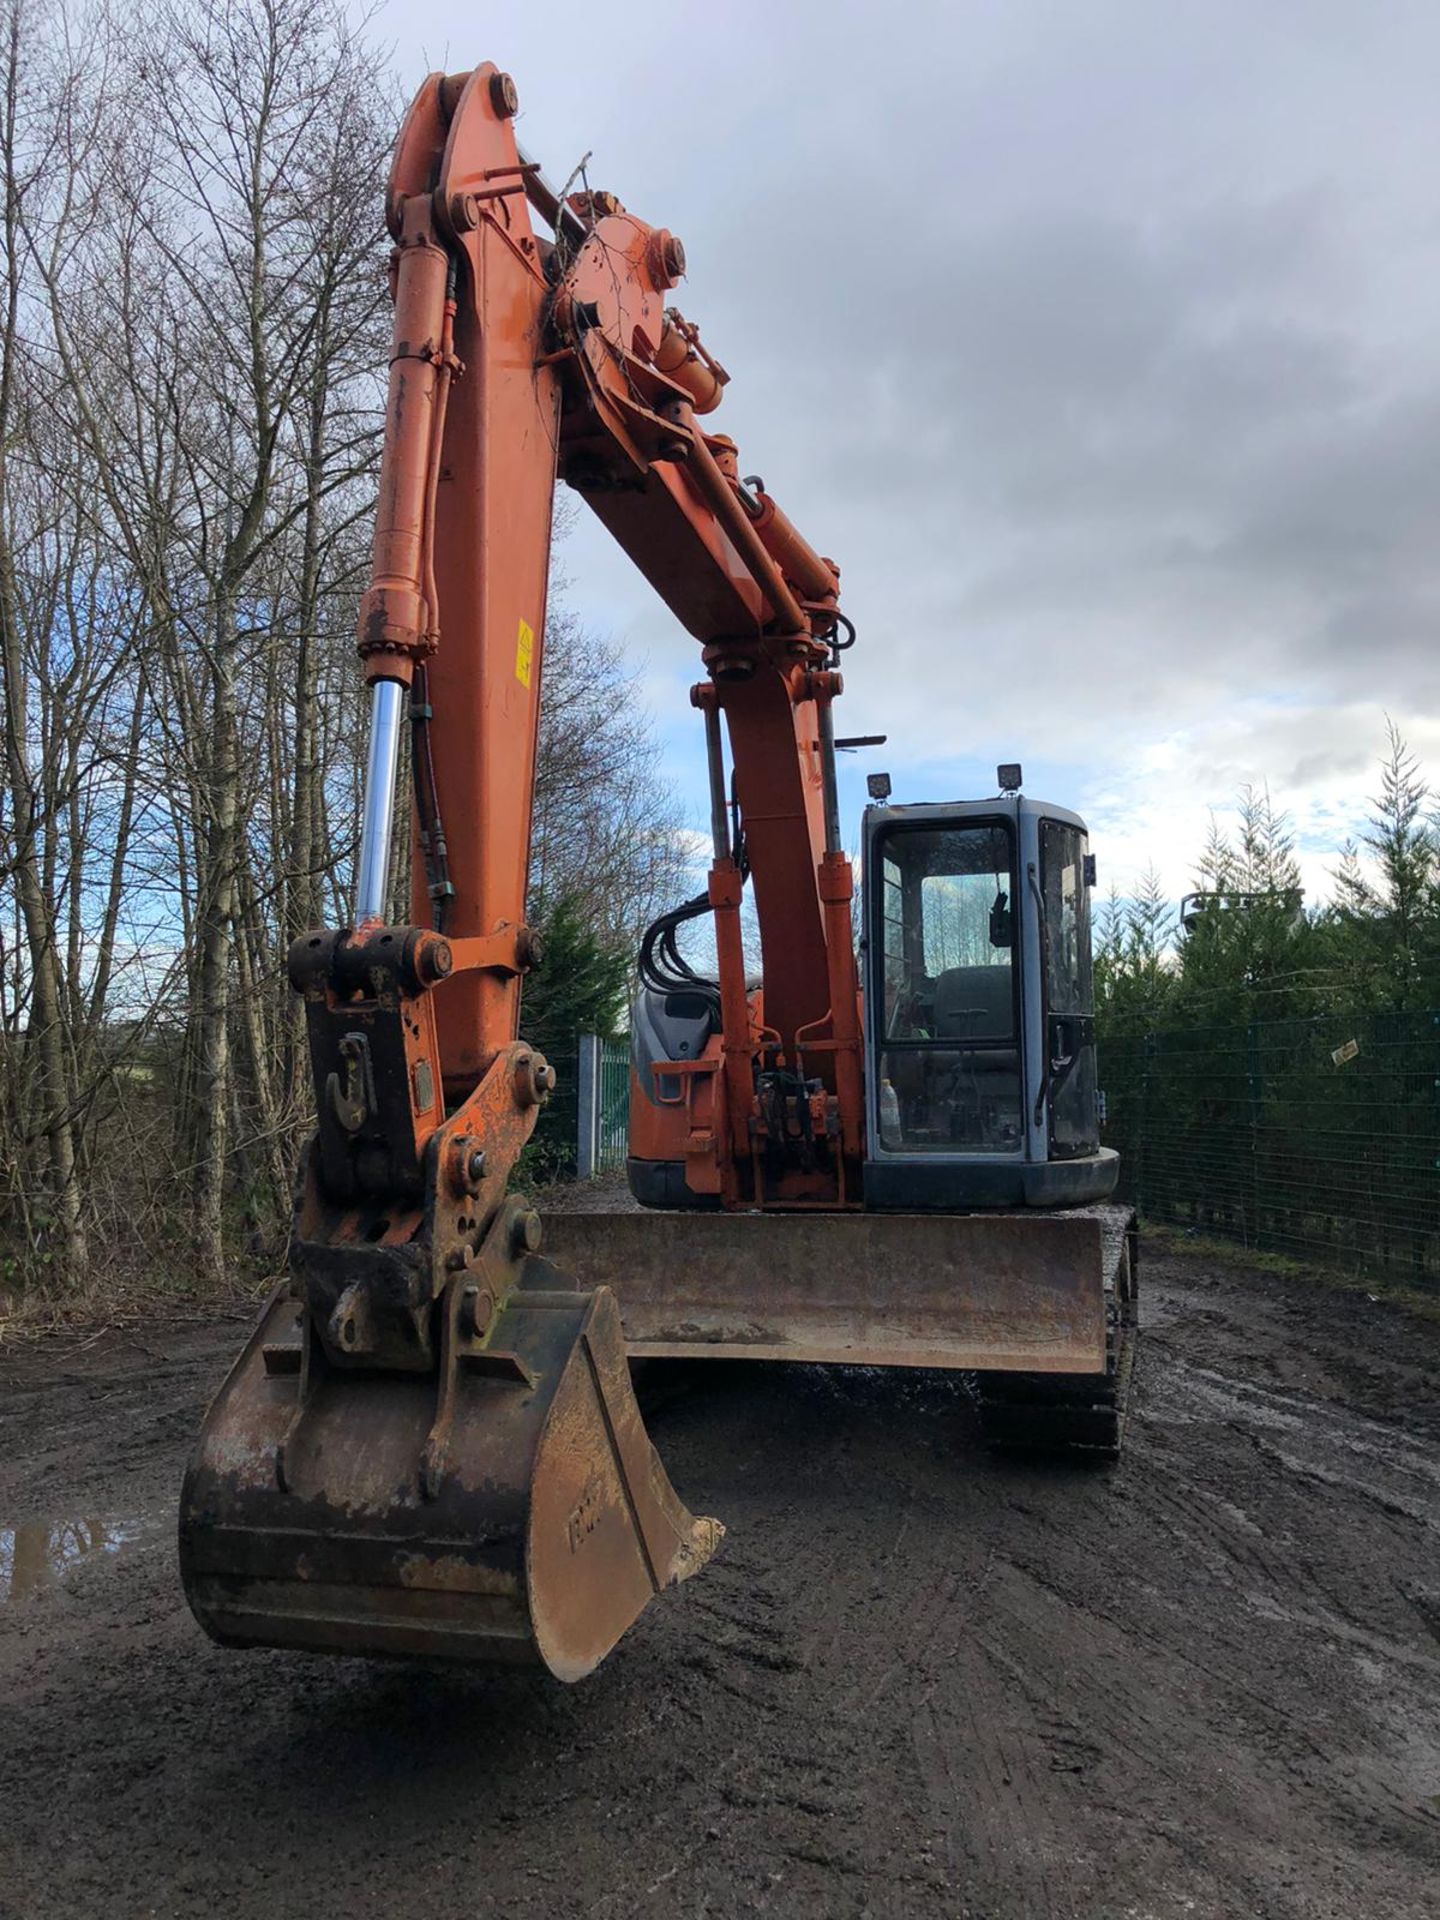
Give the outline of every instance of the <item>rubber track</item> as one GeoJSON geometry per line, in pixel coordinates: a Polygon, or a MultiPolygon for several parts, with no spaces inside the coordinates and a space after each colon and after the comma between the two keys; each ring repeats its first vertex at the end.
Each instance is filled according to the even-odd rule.
{"type": "Polygon", "coordinates": [[[1121,1215],[1106,1231],[1107,1369],[1104,1375],[985,1373],[975,1376],[982,1435],[992,1451],[1012,1455],[1057,1457],[1100,1462],[1117,1460],[1123,1443],[1138,1332],[1138,1279],[1136,1223],[1133,1214],[1121,1215]]]}

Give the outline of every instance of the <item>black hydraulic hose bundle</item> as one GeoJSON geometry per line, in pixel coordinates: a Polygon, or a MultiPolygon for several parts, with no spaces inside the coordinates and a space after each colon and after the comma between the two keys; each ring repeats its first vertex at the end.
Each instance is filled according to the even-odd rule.
{"type": "Polygon", "coordinates": [[[442,822],[431,746],[430,725],[434,713],[428,697],[428,677],[423,663],[415,667],[411,693],[410,716],[412,732],[411,770],[416,804],[420,844],[432,906],[432,924],[435,931],[444,933],[448,900],[456,892],[448,870],[448,851],[442,822]]]}
{"type": "MultiPolygon", "coordinates": [[[[720,1017],[720,994],[718,982],[697,974],[679,950],[677,936],[681,927],[711,911],[710,895],[705,891],[659,915],[646,931],[641,941],[638,958],[638,971],[643,985],[657,993],[687,992],[699,995],[711,1004],[717,1023],[720,1017]]],[[[749,867],[742,834],[737,841],[737,860],[742,882],[748,877],[749,867]]]]}

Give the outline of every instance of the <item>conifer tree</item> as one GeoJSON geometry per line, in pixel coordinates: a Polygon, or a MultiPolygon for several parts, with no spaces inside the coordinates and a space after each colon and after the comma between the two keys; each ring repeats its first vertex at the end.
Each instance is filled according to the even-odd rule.
{"type": "Polygon", "coordinates": [[[1335,874],[1338,922],[1344,936],[1340,951],[1366,1001],[1401,1008],[1432,1004],[1440,986],[1440,843],[1431,806],[1432,797],[1413,752],[1392,720],[1388,722],[1380,792],[1372,801],[1372,815],[1359,840],[1370,856],[1367,867],[1354,843],[1347,844],[1335,874]]]}

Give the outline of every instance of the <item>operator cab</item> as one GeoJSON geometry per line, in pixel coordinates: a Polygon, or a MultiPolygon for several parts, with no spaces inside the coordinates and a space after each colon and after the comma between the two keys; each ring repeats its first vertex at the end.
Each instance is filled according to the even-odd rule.
{"type": "Polygon", "coordinates": [[[1074,812],[1020,795],[1020,769],[1005,767],[998,797],[975,802],[867,806],[863,822],[867,1136],[865,1204],[904,1211],[1016,1205],[1067,1206],[1102,1200],[1116,1186],[1119,1156],[1099,1144],[1089,895],[1095,874],[1085,824],[1074,812]]]}

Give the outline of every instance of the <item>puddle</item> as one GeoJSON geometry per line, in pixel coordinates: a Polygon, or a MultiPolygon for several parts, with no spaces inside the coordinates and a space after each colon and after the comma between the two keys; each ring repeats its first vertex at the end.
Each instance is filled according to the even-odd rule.
{"type": "Polygon", "coordinates": [[[18,1602],[58,1586],[70,1572],[84,1561],[115,1556],[140,1538],[144,1529],[138,1520],[104,1520],[96,1518],[73,1518],[64,1520],[23,1523],[11,1528],[0,1528],[0,1604],[18,1602]]]}

